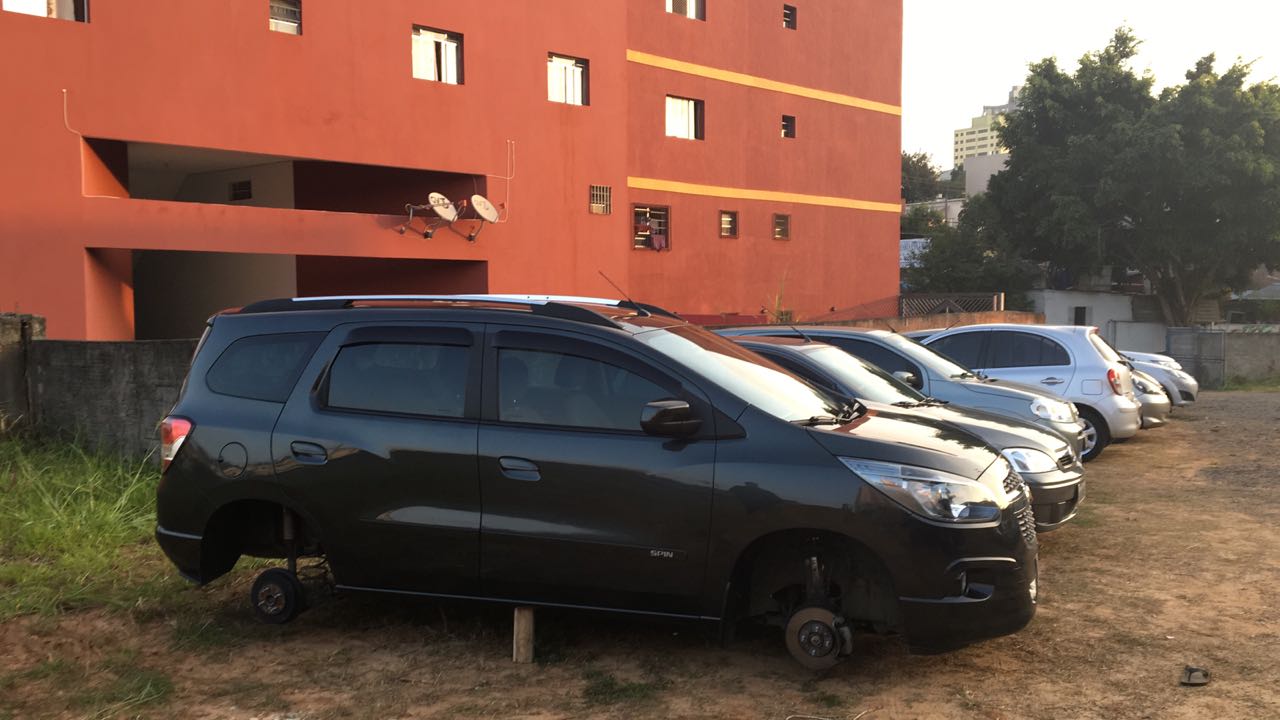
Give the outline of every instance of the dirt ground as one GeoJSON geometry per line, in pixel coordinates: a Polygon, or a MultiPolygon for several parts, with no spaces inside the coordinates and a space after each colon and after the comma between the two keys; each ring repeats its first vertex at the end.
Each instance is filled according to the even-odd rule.
{"type": "Polygon", "coordinates": [[[252,574],[245,570],[206,589],[208,613],[198,615],[89,612],[22,618],[0,625],[0,718],[53,717],[315,718],[482,717],[505,718],[786,718],[795,714],[826,718],[1280,718],[1280,509],[1280,393],[1206,393],[1197,407],[1176,412],[1169,426],[1112,447],[1088,469],[1088,503],[1073,525],[1042,536],[1039,613],[1025,631],[942,656],[911,656],[897,639],[859,637],[857,657],[825,675],[815,677],[789,660],[778,637],[762,634],[721,649],[702,627],[561,612],[538,612],[538,664],[510,664],[510,615],[507,609],[352,597],[330,599],[285,628],[265,628],[249,620],[245,597],[252,574]],[[1177,677],[1187,663],[1210,668],[1213,682],[1203,688],[1179,687],[1177,677]]]}

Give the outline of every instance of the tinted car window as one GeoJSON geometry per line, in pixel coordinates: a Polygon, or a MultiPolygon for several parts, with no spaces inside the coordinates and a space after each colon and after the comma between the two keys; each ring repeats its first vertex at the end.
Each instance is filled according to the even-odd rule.
{"type": "Polygon", "coordinates": [[[817,372],[786,356],[784,352],[756,349],[758,353],[801,378],[825,388],[834,390],[832,383],[817,372]]]}
{"type": "Polygon", "coordinates": [[[984,332],[965,332],[948,336],[929,343],[928,347],[952,359],[958,364],[967,368],[981,367],[982,359],[981,355],[983,338],[990,333],[984,332]]]}
{"type": "Polygon", "coordinates": [[[1121,362],[1121,358],[1114,348],[1094,331],[1089,331],[1088,336],[1091,343],[1098,351],[1105,361],[1114,363],[1121,362]]]}
{"type": "Polygon", "coordinates": [[[919,367],[897,353],[870,342],[842,337],[824,337],[823,341],[836,346],[847,352],[876,366],[891,374],[900,371],[910,372],[920,378],[921,372],[919,367]]]}
{"type": "Polygon", "coordinates": [[[1066,351],[1053,340],[1034,334],[1019,332],[992,332],[988,353],[988,367],[993,368],[1028,367],[1057,365],[1069,365],[1070,361],[1066,351]]]}
{"type": "Polygon", "coordinates": [[[595,360],[573,355],[544,351],[500,349],[498,353],[499,371],[499,419],[503,421],[614,430],[641,431],[640,420],[644,405],[655,400],[669,398],[673,395],[656,384],[625,369],[595,360]]]}
{"type": "Polygon", "coordinates": [[[816,363],[846,386],[859,399],[889,404],[909,402],[913,403],[925,400],[925,396],[875,365],[834,347],[821,347],[807,352],[807,357],[816,363]]]}
{"type": "Polygon", "coordinates": [[[293,333],[251,336],[237,340],[227,347],[214,363],[206,376],[206,383],[209,389],[216,393],[244,398],[285,403],[306,364],[323,338],[325,333],[293,333]]]}
{"type": "Polygon", "coordinates": [[[376,343],[349,346],[341,349],[330,370],[327,406],[332,408],[375,412],[450,417],[464,416],[469,348],[446,345],[395,343],[376,343]]]}

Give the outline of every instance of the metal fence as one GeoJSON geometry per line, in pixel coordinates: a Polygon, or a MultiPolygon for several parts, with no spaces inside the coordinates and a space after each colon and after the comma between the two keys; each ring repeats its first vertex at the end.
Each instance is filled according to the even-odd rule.
{"type": "Polygon", "coordinates": [[[1226,378],[1226,331],[1193,327],[1168,328],[1168,355],[1176,360],[1191,374],[1198,380],[1203,389],[1218,389],[1224,386],[1226,378]]]}
{"type": "Polygon", "coordinates": [[[899,297],[898,310],[898,317],[912,317],[939,314],[1004,311],[1004,293],[942,293],[940,294],[904,294],[899,297]]]}

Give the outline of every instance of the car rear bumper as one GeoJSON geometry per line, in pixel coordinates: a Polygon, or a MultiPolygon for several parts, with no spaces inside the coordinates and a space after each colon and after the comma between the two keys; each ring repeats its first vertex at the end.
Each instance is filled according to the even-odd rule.
{"type": "Polygon", "coordinates": [[[156,540],[165,554],[178,569],[181,575],[191,581],[199,584],[203,584],[200,571],[201,567],[203,540],[202,536],[169,530],[157,524],[155,534],[156,540]]]}
{"type": "Polygon", "coordinates": [[[1124,439],[1134,437],[1142,427],[1141,407],[1137,401],[1128,397],[1112,395],[1109,402],[1101,402],[1097,407],[1106,420],[1111,437],[1115,439],[1124,439]]]}

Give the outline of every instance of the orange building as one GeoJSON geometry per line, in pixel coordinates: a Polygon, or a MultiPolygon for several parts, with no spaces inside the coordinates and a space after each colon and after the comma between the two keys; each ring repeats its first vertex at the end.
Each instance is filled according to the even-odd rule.
{"type": "Polygon", "coordinates": [[[789,311],[801,317],[893,296],[897,288],[902,0],[557,0],[462,2],[299,0],[0,0],[0,310],[44,314],[51,338],[119,339],[193,336],[208,313],[269,296],[363,293],[526,292],[617,296],[602,272],[635,298],[693,316],[789,311]],[[423,205],[432,191],[459,201],[478,193],[494,201],[500,221],[480,227],[473,208],[461,208],[462,218],[424,238],[427,220],[418,213],[405,233],[406,205],[423,205]]]}

